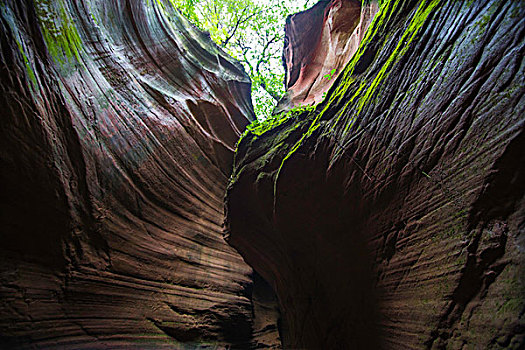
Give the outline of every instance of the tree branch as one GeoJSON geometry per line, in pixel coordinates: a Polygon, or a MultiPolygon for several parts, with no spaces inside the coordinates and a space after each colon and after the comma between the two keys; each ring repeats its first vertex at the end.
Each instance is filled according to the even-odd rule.
{"type": "Polygon", "coordinates": [[[267,87],[264,81],[260,83],[260,85],[274,100],[278,101],[282,98],[274,92],[268,88],[267,87]]]}
{"type": "Polygon", "coordinates": [[[242,17],[247,9],[249,9],[247,5],[243,10],[243,11],[242,15],[238,18],[234,27],[231,33],[220,45],[220,46],[225,47],[232,38],[233,38],[237,31],[240,25],[245,23],[246,22],[250,19],[262,12],[262,10],[253,13],[243,19],[242,17]]]}

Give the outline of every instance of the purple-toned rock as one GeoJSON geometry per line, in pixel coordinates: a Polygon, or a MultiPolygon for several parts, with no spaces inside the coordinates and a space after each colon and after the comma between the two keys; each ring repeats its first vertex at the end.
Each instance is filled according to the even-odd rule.
{"type": "Polygon", "coordinates": [[[222,238],[223,196],[230,173],[235,142],[253,115],[250,96],[250,81],[242,68],[172,9],[169,1],[115,0],[9,1],[0,3],[1,95],[2,117],[0,143],[2,195],[0,249],[0,347],[62,348],[175,348],[202,344],[245,347],[252,342],[251,268],[222,238]]]}
{"type": "MultiPolygon", "coordinates": [[[[346,349],[521,349],[525,347],[524,299],[525,141],[524,1],[387,1],[376,15],[362,43],[321,105],[294,113],[274,127],[259,126],[241,139],[236,153],[234,170],[227,197],[229,241],[255,270],[267,280],[277,293],[282,316],[282,337],[285,348],[346,349]]],[[[315,58],[293,57],[294,62],[315,61],[315,58]]]]}

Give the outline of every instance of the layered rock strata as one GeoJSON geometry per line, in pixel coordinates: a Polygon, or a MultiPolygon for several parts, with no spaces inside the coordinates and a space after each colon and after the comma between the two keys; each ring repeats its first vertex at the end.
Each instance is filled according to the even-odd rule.
{"type": "MultiPolygon", "coordinates": [[[[228,240],[276,291],[282,312],[282,334],[285,348],[368,349],[477,349],[522,348],[525,344],[523,260],[525,229],[525,117],[525,74],[524,70],[525,30],[525,3],[517,1],[419,1],[386,1],[375,17],[360,47],[319,106],[294,113],[267,129],[262,127],[247,133],[239,143],[227,199],[228,240]]],[[[315,22],[322,27],[323,11],[315,22]]],[[[295,57],[298,63],[311,58],[295,57]]]]}
{"type": "Polygon", "coordinates": [[[283,54],[283,62],[285,70],[285,86],[287,91],[285,95],[279,102],[275,110],[276,114],[299,106],[313,105],[321,102],[328,90],[356,51],[372,19],[378,10],[378,1],[364,2],[353,0],[321,0],[310,9],[288,17],[285,26],[285,38],[283,54]]]}
{"type": "Polygon", "coordinates": [[[137,0],[34,0],[10,0],[0,2],[1,92],[2,119],[0,141],[2,195],[0,249],[0,348],[119,348],[128,349],[227,346],[247,347],[252,341],[251,269],[222,238],[223,196],[230,172],[235,141],[253,116],[250,95],[250,81],[244,70],[178,14],[169,1],[137,0]]]}

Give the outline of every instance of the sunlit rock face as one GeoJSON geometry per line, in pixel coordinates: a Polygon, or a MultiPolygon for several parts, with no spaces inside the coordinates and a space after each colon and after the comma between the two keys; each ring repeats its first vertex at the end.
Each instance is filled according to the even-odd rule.
{"type": "Polygon", "coordinates": [[[287,19],[285,27],[285,38],[283,56],[283,62],[285,69],[285,85],[287,92],[276,108],[275,112],[287,110],[298,106],[313,105],[321,102],[326,93],[356,51],[373,17],[377,13],[378,7],[377,2],[373,2],[363,5],[357,0],[327,0],[319,2],[310,9],[291,16],[287,19]]]}
{"type": "Polygon", "coordinates": [[[525,100],[524,39],[525,3],[520,1],[410,1],[386,1],[370,26],[362,45],[336,81],[325,102],[264,132],[250,132],[240,141],[227,197],[229,242],[240,251],[246,261],[276,289],[282,315],[282,336],[285,348],[350,349],[522,349],[525,345],[523,260],[525,229],[525,100]]]}
{"type": "Polygon", "coordinates": [[[223,200],[237,137],[253,117],[249,79],[242,69],[176,13],[168,1],[130,0],[47,0],[30,1],[10,0],[0,2],[1,90],[1,179],[2,189],[0,251],[0,348],[119,348],[128,349],[193,347],[200,344],[247,347],[252,331],[252,308],[250,301],[251,269],[222,238],[223,200]]]}

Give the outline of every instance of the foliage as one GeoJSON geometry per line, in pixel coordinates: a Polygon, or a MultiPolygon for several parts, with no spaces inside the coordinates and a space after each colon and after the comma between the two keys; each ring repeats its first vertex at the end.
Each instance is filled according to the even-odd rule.
{"type": "Polygon", "coordinates": [[[294,108],[289,111],[270,116],[263,120],[257,120],[251,123],[247,128],[247,132],[255,135],[259,136],[281,124],[290,119],[306,118],[305,115],[315,110],[315,106],[303,106],[294,108]]]}
{"type": "Polygon", "coordinates": [[[284,24],[287,16],[307,8],[314,1],[310,0],[293,1],[289,0],[200,0],[171,0],[184,16],[201,29],[210,33],[211,38],[229,54],[241,62],[247,71],[252,81],[252,96],[256,115],[262,120],[270,117],[276,102],[284,94],[284,74],[281,57],[284,38],[284,24]]]}
{"type": "Polygon", "coordinates": [[[324,75],[324,78],[327,78],[328,80],[332,80],[331,79],[335,73],[337,71],[334,69],[332,69],[329,74],[324,75]]]}

